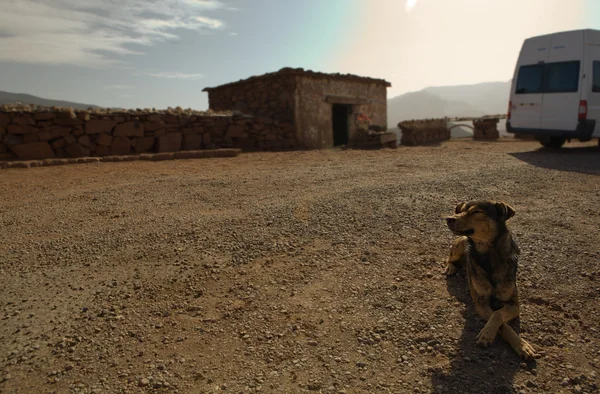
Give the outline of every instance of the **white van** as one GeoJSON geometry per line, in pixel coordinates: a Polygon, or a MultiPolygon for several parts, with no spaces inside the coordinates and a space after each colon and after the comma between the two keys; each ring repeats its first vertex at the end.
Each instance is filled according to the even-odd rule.
{"type": "Polygon", "coordinates": [[[600,30],[585,29],[538,36],[526,39],[523,43],[513,77],[506,126],[507,132],[533,135],[543,146],[557,148],[562,147],[567,140],[576,139],[583,142],[600,137],[600,128],[597,124],[600,120],[600,30]]]}

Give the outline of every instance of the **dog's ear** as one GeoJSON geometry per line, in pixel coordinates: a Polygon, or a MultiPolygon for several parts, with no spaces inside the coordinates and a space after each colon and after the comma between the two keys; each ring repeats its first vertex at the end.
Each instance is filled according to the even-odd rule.
{"type": "Polygon", "coordinates": [[[506,221],[515,215],[515,211],[512,207],[507,204],[503,202],[497,202],[495,205],[499,217],[506,221]]]}
{"type": "Polygon", "coordinates": [[[455,210],[455,214],[459,214],[461,212],[465,205],[464,203],[460,203],[456,206],[455,210]]]}

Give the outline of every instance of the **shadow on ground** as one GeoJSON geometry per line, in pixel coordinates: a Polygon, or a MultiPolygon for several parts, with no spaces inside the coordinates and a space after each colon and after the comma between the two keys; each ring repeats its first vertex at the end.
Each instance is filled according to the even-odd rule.
{"type": "Polygon", "coordinates": [[[575,147],[571,148],[567,146],[559,149],[545,148],[541,148],[533,151],[509,153],[512,156],[527,163],[538,167],[557,170],[561,171],[574,172],[593,175],[600,175],[600,147],[589,146],[583,147],[575,147]]]}
{"type": "MultiPolygon", "coordinates": [[[[497,394],[514,392],[513,384],[515,375],[521,366],[521,360],[512,350],[506,342],[498,335],[493,345],[486,349],[481,348],[476,345],[476,336],[483,327],[485,323],[476,313],[468,291],[464,269],[462,269],[455,276],[446,278],[448,291],[456,300],[466,304],[465,325],[459,341],[459,350],[450,365],[450,369],[445,369],[434,373],[431,378],[432,382],[433,392],[438,394],[447,393],[476,393],[497,394]]],[[[511,325],[516,332],[520,334],[520,324],[518,318],[513,321],[511,325]]]]}

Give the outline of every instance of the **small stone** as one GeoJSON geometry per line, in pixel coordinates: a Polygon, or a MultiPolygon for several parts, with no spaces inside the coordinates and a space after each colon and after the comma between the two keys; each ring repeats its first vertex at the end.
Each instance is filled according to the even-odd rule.
{"type": "Polygon", "coordinates": [[[138,381],[138,385],[141,387],[145,387],[149,385],[150,383],[150,381],[146,378],[142,378],[138,381]]]}
{"type": "Polygon", "coordinates": [[[561,386],[565,387],[570,385],[571,383],[569,378],[564,378],[561,383],[561,386]]]}

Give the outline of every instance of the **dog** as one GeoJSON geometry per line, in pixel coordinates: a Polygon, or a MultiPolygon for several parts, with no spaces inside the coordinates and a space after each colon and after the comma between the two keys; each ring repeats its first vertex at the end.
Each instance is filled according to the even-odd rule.
{"type": "Polygon", "coordinates": [[[486,347],[492,344],[498,333],[522,359],[535,359],[535,349],[507,324],[519,316],[519,300],[516,282],[518,259],[520,251],[506,224],[507,220],[515,215],[515,210],[504,202],[480,200],[457,204],[454,215],[446,217],[447,227],[456,235],[461,236],[453,242],[445,271],[446,275],[453,276],[462,265],[466,270],[469,291],[478,315],[487,322],[476,338],[477,346],[486,347]]]}

